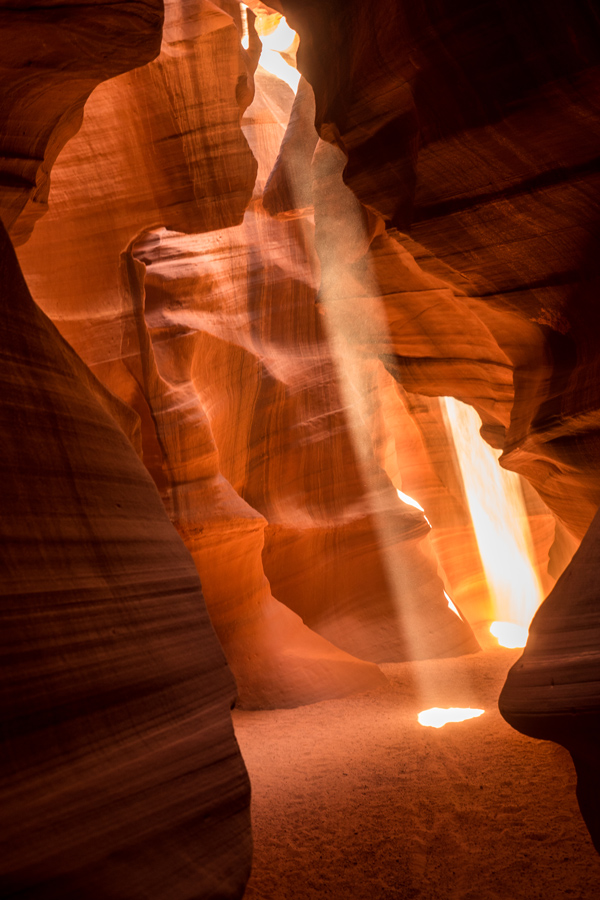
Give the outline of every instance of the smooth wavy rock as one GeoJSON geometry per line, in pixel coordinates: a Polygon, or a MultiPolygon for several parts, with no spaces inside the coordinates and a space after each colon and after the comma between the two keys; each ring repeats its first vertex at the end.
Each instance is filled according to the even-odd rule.
{"type": "MultiPolygon", "coordinates": [[[[384,233],[382,220],[360,204],[341,178],[347,158],[341,151],[319,140],[314,127],[315,105],[308,86],[302,79],[281,148],[265,189],[265,207],[278,218],[315,214],[315,244],[321,263],[320,304],[361,359],[379,357],[405,388],[382,382],[385,375],[380,368],[378,392],[384,405],[387,394],[396,410],[389,409],[389,430],[397,451],[384,454],[381,463],[397,486],[420,501],[434,527],[431,537],[443,567],[449,591],[461,607],[466,604],[470,621],[493,616],[491,602],[455,457],[452,438],[448,436],[436,394],[450,393],[474,405],[482,418],[487,437],[496,445],[515,414],[512,368],[526,355],[537,359],[539,379],[546,363],[536,331],[513,318],[511,328],[477,299],[468,296],[460,282],[454,284],[441,264],[433,274],[419,263],[427,254],[406,236],[391,229],[384,233]],[[429,418],[407,416],[405,406],[426,410],[438,409],[435,431],[429,418]],[[404,397],[400,406],[395,398],[398,389],[404,397]],[[307,190],[307,171],[312,182],[307,190]]],[[[556,526],[552,517],[537,500],[535,517],[528,523],[534,527],[541,582],[553,583],[544,570],[548,562],[548,543],[556,526]]],[[[372,435],[376,441],[383,441],[372,421],[372,435]]]]}
{"type": "Polygon", "coordinates": [[[168,519],[155,486],[126,437],[95,395],[105,393],[68,345],[30,297],[4,229],[0,235],[1,392],[0,411],[3,441],[0,531],[3,678],[1,691],[2,763],[0,774],[0,892],[3,897],[107,900],[144,898],[155,893],[174,899],[242,897],[250,863],[249,784],[233,733],[229,712],[236,688],[209,621],[194,563],[168,519]]]}
{"type": "Polygon", "coordinates": [[[0,216],[14,243],[19,244],[27,240],[37,220],[46,212],[51,168],[59,152],[81,125],[84,102],[99,83],[152,60],[159,53],[163,20],[163,0],[99,0],[81,3],[61,0],[45,0],[34,4],[0,3],[0,97],[0,216]]]}
{"type": "Polygon", "coordinates": [[[578,775],[577,795],[581,810],[596,847],[600,851],[600,777],[598,769],[600,754],[600,639],[598,565],[600,546],[600,514],[598,514],[568,567],[538,611],[530,627],[528,643],[521,658],[510,670],[499,700],[500,711],[509,724],[530,737],[562,743],[571,753],[578,775]]]}
{"type": "MultiPolygon", "coordinates": [[[[271,219],[257,197],[241,226],[200,237],[155,233],[135,250],[148,267],[146,282],[146,319],[159,368],[172,384],[192,382],[205,408],[218,449],[221,469],[236,491],[267,519],[263,561],[274,595],[334,644],[359,657],[377,661],[474,651],[478,647],[468,626],[449,611],[435,561],[426,546],[429,529],[420,513],[402,504],[374,455],[371,438],[353,429],[365,411],[358,396],[344,395],[339,386],[353,377],[334,350],[335,338],[327,335],[315,305],[318,276],[311,227],[306,222],[271,219]]],[[[245,117],[247,135],[259,160],[258,184],[264,184],[278,149],[286,118],[279,86],[271,76],[259,76],[256,100],[245,117]]],[[[356,373],[378,408],[377,373],[369,363],[356,373]]]]}
{"type": "MultiPolygon", "coordinates": [[[[392,372],[397,372],[396,362],[391,367],[387,345],[390,335],[391,300],[402,318],[393,332],[411,353],[416,345],[414,327],[408,332],[403,323],[408,319],[419,319],[419,310],[412,309],[422,296],[433,307],[432,298],[440,303],[439,315],[451,321],[443,298],[452,302],[452,287],[426,275],[413,260],[411,268],[401,263],[391,275],[396,284],[396,297],[385,294],[386,310],[381,309],[381,285],[372,274],[379,262],[374,237],[379,225],[378,220],[360,205],[341,179],[345,156],[319,141],[314,125],[315,105],[311,88],[302,78],[281,147],[265,188],[264,205],[270,214],[283,219],[309,215],[314,211],[317,228],[315,242],[322,266],[320,302],[361,359],[350,362],[348,368],[365,367],[367,358],[382,355],[392,372]],[[378,342],[365,343],[378,333],[378,342]],[[379,331],[371,324],[379,319],[379,331]]],[[[380,365],[374,372],[370,392],[377,400],[368,424],[379,464],[388,474],[395,486],[421,502],[434,529],[430,536],[443,567],[446,586],[461,608],[466,602],[471,622],[491,615],[490,599],[451,441],[446,432],[439,405],[435,434],[429,434],[427,451],[424,447],[423,427],[431,433],[431,422],[415,419],[409,407],[424,409],[428,398],[408,395],[380,365]]],[[[440,340],[433,352],[438,354],[441,367],[448,369],[448,360],[444,359],[444,343],[440,340]]],[[[456,390],[465,390],[465,380],[457,371],[456,390]]],[[[424,359],[422,363],[432,367],[433,359],[424,359]]],[[[511,396],[505,386],[504,396],[511,396]]]]}
{"type": "Polygon", "coordinates": [[[156,235],[137,250],[147,264],[146,317],[160,371],[170,384],[192,384],[202,400],[219,453],[221,469],[238,493],[266,518],[264,564],[274,595],[298,613],[309,626],[354,655],[378,661],[471,651],[478,648],[468,627],[448,610],[436,564],[424,547],[429,529],[420,513],[401,502],[371,452],[365,476],[352,427],[353,412],[340,394],[337,368],[315,307],[315,271],[301,255],[288,262],[287,252],[310,239],[303,222],[278,222],[256,208],[240,227],[204,236],[156,235]]]}

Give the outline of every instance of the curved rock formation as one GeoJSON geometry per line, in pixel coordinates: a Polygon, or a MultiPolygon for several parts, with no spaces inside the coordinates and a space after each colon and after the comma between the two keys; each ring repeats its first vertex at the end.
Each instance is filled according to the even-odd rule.
{"type": "Polygon", "coordinates": [[[46,0],[36,4],[0,6],[0,97],[0,215],[15,245],[28,239],[36,220],[47,211],[50,170],[60,150],[81,125],[84,102],[99,83],[152,60],[159,53],[163,18],[163,0],[98,0],[86,3],[66,3],[62,0],[46,0]]]}
{"type": "MultiPolygon", "coordinates": [[[[209,620],[194,563],[168,519],[156,489],[133,448],[143,449],[138,416],[101,385],[30,298],[4,227],[0,221],[0,432],[2,436],[0,531],[3,683],[1,692],[2,748],[0,772],[0,893],[5,897],[107,900],[148,896],[241,898],[250,869],[249,785],[228,714],[236,688],[209,620]]],[[[83,104],[97,82],[153,59],[161,44],[162,2],[71,4],[47,3],[1,9],[0,213],[15,243],[26,239],[36,218],[44,212],[50,167],[59,150],[80,125],[83,104]]]]}
{"type": "MultiPolygon", "coordinates": [[[[153,71],[177,73],[180,60],[173,61],[167,17],[167,44],[157,63],[112,82],[91,98],[82,130],[58,161],[52,194],[53,210],[20,255],[37,298],[96,374],[141,415],[145,458],[173,519],[197,562],[213,621],[235,672],[243,705],[290,705],[377,685],[381,674],[316,637],[272,598],[260,558],[266,518],[265,570],[275,595],[336,646],[364,659],[379,661],[475,650],[477,645],[468,626],[449,611],[434,558],[418,544],[429,530],[421,517],[403,507],[373,459],[367,465],[375,481],[364,488],[344,410],[349,401],[338,397],[335,369],[314,309],[315,273],[308,233],[270,221],[256,201],[240,232],[214,230],[233,223],[208,214],[203,218],[183,204],[154,209],[142,187],[151,183],[155,196],[161,192],[163,154],[169,152],[172,179],[183,165],[177,143],[163,151],[161,109],[171,101],[153,71]],[[150,226],[159,217],[178,229],[212,231],[210,239],[152,238],[132,246],[132,253],[150,266],[153,290],[145,318],[142,276],[124,242],[133,230],[132,214],[150,226]],[[129,147],[109,147],[99,160],[94,148],[103,143],[116,108],[127,110],[129,147]],[[96,273],[92,290],[83,291],[68,274],[84,252],[96,273]],[[143,93],[153,98],[153,144],[136,117],[143,93]],[[208,344],[204,331],[225,343],[219,357],[208,344]],[[247,258],[246,269],[231,279],[232,260],[247,258]],[[151,176],[139,189],[135,180],[142,163],[151,176]],[[292,430],[280,437],[273,425],[280,417],[292,430]],[[107,195],[106,186],[119,170],[118,190],[107,195]],[[207,297],[209,316],[197,315],[207,297]],[[110,222],[111,234],[103,235],[101,222],[110,222]],[[157,294],[157,271],[165,282],[157,294]],[[246,294],[240,292],[240,278],[247,280],[246,294]]],[[[271,94],[256,101],[246,121],[264,168],[254,193],[260,192],[289,115],[290,91],[273,78],[266,78],[271,94]]],[[[201,158],[205,172],[218,149],[217,171],[231,168],[230,181],[239,167],[211,108],[197,110],[204,143],[201,158]]],[[[206,85],[225,62],[217,49],[225,38],[213,29],[194,51],[206,85]]],[[[215,180],[211,193],[188,166],[184,175],[218,203],[227,183],[215,180]]],[[[230,209],[242,211],[236,194],[229,194],[230,209]]],[[[233,70],[227,102],[235,105],[233,70]]],[[[220,72],[220,90],[226,95],[226,80],[220,72]]],[[[222,31],[237,33],[224,19],[222,31]]]]}
{"type": "Polygon", "coordinates": [[[556,741],[566,747],[572,755],[578,775],[577,796],[581,810],[596,847],[600,853],[600,775],[598,767],[598,749],[600,745],[600,640],[598,618],[598,562],[600,547],[600,513],[594,520],[569,566],[543,604],[532,622],[527,646],[522,656],[509,673],[499,701],[500,710],[505,719],[518,730],[534,738],[556,741]]]}
{"type": "MultiPolygon", "coordinates": [[[[160,372],[170,384],[191,385],[202,400],[219,453],[221,469],[239,494],[266,518],[264,566],[275,596],[301,615],[306,623],[337,645],[361,657],[380,661],[476,650],[470,631],[448,609],[435,564],[422,548],[429,530],[421,514],[401,503],[373,457],[369,461],[370,480],[364,480],[348,410],[340,393],[338,374],[315,307],[314,271],[301,256],[288,261],[289,248],[309,246],[310,233],[301,222],[274,223],[258,207],[247,214],[243,226],[206,236],[155,235],[137,250],[148,267],[146,285],[146,317],[160,372]]],[[[219,610],[215,607],[214,620],[221,635],[219,610]]]]}
{"type": "MultiPolygon", "coordinates": [[[[441,0],[437,3],[280,2],[303,37],[298,58],[305,75],[295,101],[284,85],[261,72],[251,108],[259,46],[250,15],[247,52],[240,49],[241,11],[235,0],[168,0],[162,52],[154,63],[162,12],[156,0],[79,5],[46,0],[36,7],[1,9],[0,206],[14,243],[22,243],[46,205],[49,169],[87,107],[82,128],[55,162],[50,211],[19,255],[35,296],[59,327],[62,338],[32,302],[2,235],[5,448],[4,598],[9,615],[4,652],[11,665],[3,696],[5,729],[3,895],[27,897],[240,897],[249,864],[247,785],[226,711],[234,689],[205,612],[192,561],[161,508],[161,499],[201,574],[211,615],[247,706],[287,706],[378,686],[383,678],[375,662],[476,650],[468,624],[447,607],[435,546],[453,585],[468,584],[474,609],[488,602],[471,591],[481,573],[453,465],[439,466],[439,409],[413,398],[453,395],[478,409],[487,441],[503,451],[502,464],[526,475],[573,535],[582,536],[600,503],[597,317],[599,24],[592,5],[441,0]],[[423,515],[400,501],[394,488],[411,488],[405,445],[421,453],[413,482],[440,528],[432,541],[423,515]]],[[[598,842],[598,716],[594,524],[579,553],[534,621],[530,644],[503,691],[502,711],[521,730],[565,743],[577,763],[583,812],[598,842]]]]}
{"type": "Polygon", "coordinates": [[[112,414],[131,426],[134,415],[103,389],[31,299],[3,228],[0,234],[1,373],[2,489],[0,496],[3,635],[2,727],[0,891],[4,897],[51,898],[143,898],[157,890],[171,897],[241,898],[250,863],[249,784],[228,716],[236,688],[209,622],[193,562],[167,517],[154,484],[112,414]]]}

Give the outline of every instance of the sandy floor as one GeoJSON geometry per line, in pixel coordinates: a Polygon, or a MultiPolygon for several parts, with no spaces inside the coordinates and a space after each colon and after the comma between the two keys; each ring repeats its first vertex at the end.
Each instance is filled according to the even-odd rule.
{"type": "Polygon", "coordinates": [[[391,686],[376,693],[294,709],[265,712],[234,711],[234,725],[253,785],[254,868],[244,900],[310,900],[317,897],[341,900],[386,900],[390,898],[497,900],[597,900],[600,896],[600,862],[579,813],[575,798],[575,775],[568,753],[556,745],[524,738],[505,724],[495,704],[507,670],[521,653],[498,648],[460,659],[383,666],[391,686]],[[421,727],[416,721],[418,711],[433,706],[472,706],[487,710],[481,718],[437,729],[421,727]]]}

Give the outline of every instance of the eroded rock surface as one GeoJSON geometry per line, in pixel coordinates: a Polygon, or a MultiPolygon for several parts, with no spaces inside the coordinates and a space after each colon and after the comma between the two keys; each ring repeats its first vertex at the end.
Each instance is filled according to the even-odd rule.
{"type": "MultiPolygon", "coordinates": [[[[143,898],[156,891],[172,898],[241,898],[250,866],[249,783],[232,730],[229,712],[236,688],[209,621],[193,561],[169,521],[155,487],[131,445],[111,415],[121,405],[100,386],[29,295],[5,231],[0,236],[1,393],[2,488],[0,492],[2,640],[2,765],[0,773],[0,891],[4,897],[51,898],[143,898]]],[[[134,431],[131,411],[123,407],[119,416],[134,431]]]]}
{"type": "MultiPolygon", "coordinates": [[[[24,282],[8,236],[0,222],[0,430],[3,448],[0,479],[0,603],[2,607],[2,748],[0,772],[0,894],[41,900],[141,898],[156,893],[168,898],[241,898],[249,872],[251,851],[248,779],[232,729],[229,710],[235,698],[235,685],[207,614],[195,565],[165,513],[158,491],[135,452],[143,450],[138,416],[99,382],[33,301],[24,282]]],[[[162,3],[45,4],[1,6],[0,214],[16,244],[25,239],[46,207],[50,166],[65,142],[78,128],[85,99],[98,82],[152,59],[161,45],[162,3]]]]}
{"type": "MultiPolygon", "coordinates": [[[[84,124],[55,164],[50,211],[19,254],[35,297],[95,374],[84,369],[30,303],[25,307],[78,374],[77,388],[117,419],[139,452],[201,575],[210,612],[247,706],[287,706],[376,687],[382,680],[374,661],[470,651],[477,647],[468,625],[447,608],[435,547],[452,583],[471,585],[482,574],[452,464],[439,475],[440,422],[433,403],[416,413],[414,396],[461,398],[480,412],[485,439],[503,451],[503,464],[525,474],[572,534],[582,536],[600,502],[595,281],[597,246],[598,34],[591,9],[532,3],[525,9],[509,0],[376,5],[282,1],[302,39],[299,60],[305,75],[294,104],[286,86],[261,72],[251,108],[258,49],[250,18],[248,53],[240,49],[240,6],[230,0],[178,3],[168,2],[162,53],[156,61],[98,86],[87,105],[84,124]],[[431,504],[438,537],[431,541],[423,515],[400,502],[394,488],[412,483],[402,452],[407,443],[422,454],[412,481],[431,504]]],[[[63,36],[62,10],[48,2],[41,17],[67,45],[62,107],[52,54],[35,62],[50,72],[40,83],[20,71],[7,88],[5,218],[16,243],[24,239],[47,194],[45,172],[76,127],[83,101],[97,81],[152,58],[160,14],[153,4],[116,4],[115,15],[133,16],[135,37],[126,47],[117,39],[82,77],[70,53],[77,42],[98,49],[107,3],[96,20],[63,36]]],[[[569,686],[595,684],[593,653],[534,638],[524,658],[545,691],[554,665],[569,686]]],[[[136,621],[175,688],[188,656],[187,607],[182,604],[183,626],[164,629],[165,653],[147,632],[145,606],[136,621]]],[[[584,784],[594,780],[592,736],[598,725],[583,701],[571,744],[584,784]]],[[[50,844],[48,859],[57,894],[81,882],[50,844]]],[[[527,725],[539,702],[526,685],[513,713],[527,725]]],[[[558,587],[550,632],[559,633],[565,591],[558,587]]],[[[101,857],[76,852],[88,876],[101,857]]],[[[80,422],[74,430],[75,454],[86,450],[80,422]]],[[[140,690],[133,680],[122,687],[135,705],[140,690]]],[[[5,53],[12,68],[20,52],[17,39],[5,53]]],[[[97,509],[107,528],[109,489],[97,509]]],[[[563,739],[560,709],[549,726],[563,739]]],[[[242,787],[233,804],[245,816],[242,787]]],[[[81,493],[82,510],[97,501],[81,493]]],[[[226,889],[240,891],[242,873],[226,889]]],[[[176,813],[163,826],[180,828],[176,813]]]]}
{"type": "MultiPolygon", "coordinates": [[[[150,183],[159,194],[167,152],[172,181],[184,176],[208,195],[204,210],[221,201],[226,182],[203,183],[209,163],[238,172],[237,158],[215,125],[215,108],[199,108],[197,122],[204,122],[201,170],[191,172],[172,138],[170,150],[156,143],[170,95],[152,72],[177,74],[180,61],[173,61],[168,26],[165,49],[155,64],[109,83],[90,100],[81,132],[62,155],[55,172],[51,212],[21,256],[37,298],[96,374],[141,415],[145,462],[156,480],[171,516],[197,562],[212,617],[238,681],[241,702],[247,705],[288,705],[374,686],[381,677],[377,670],[335,648],[375,661],[477,649],[469,626],[449,611],[434,557],[420,546],[429,529],[421,516],[403,509],[391,484],[370,460],[374,483],[364,485],[344,411],[349,401],[338,397],[336,372],[314,305],[317,278],[310,234],[266,217],[258,199],[283,133],[292,97],[289,89],[269,76],[269,96],[257,100],[245,120],[264,171],[259,174],[253,205],[240,229],[214,230],[234,223],[248,197],[226,193],[231,217],[205,216],[176,200],[171,183],[165,186],[174,200],[170,208],[154,206],[142,189],[150,183]],[[210,239],[147,239],[124,249],[133,229],[132,215],[139,231],[160,221],[178,230],[211,232],[210,239]],[[128,110],[127,148],[116,145],[99,160],[94,150],[109,130],[115,108],[128,110]],[[74,286],[68,273],[81,255],[93,260],[95,301],[74,286]],[[153,100],[153,144],[135,116],[143,93],[153,100]],[[149,264],[153,292],[145,311],[143,276],[133,256],[149,264]],[[272,595],[301,616],[321,637],[316,637],[272,595]],[[106,194],[117,170],[123,193],[106,194]],[[136,182],[141,164],[153,176],[139,188],[136,182]],[[376,522],[385,520],[385,537],[376,522]]],[[[232,69],[228,95],[223,70],[239,37],[224,17],[220,27],[191,51],[206,85],[221,68],[219,89],[233,110],[238,70],[232,69]],[[231,35],[228,56],[212,51],[225,39],[221,32],[231,35]]]]}
{"type": "Polygon", "coordinates": [[[99,83],[153,59],[160,50],[163,5],[162,0],[139,0],[116,2],[101,0],[85,3],[66,3],[61,0],[45,0],[39,4],[0,3],[0,97],[0,216],[16,245],[27,239],[36,221],[46,212],[51,168],[60,150],[81,125],[84,102],[99,83]]]}
{"type": "MultiPolygon", "coordinates": [[[[283,4],[289,20],[302,36],[299,65],[315,89],[317,125],[323,138],[337,142],[348,158],[343,178],[362,203],[386,217],[400,232],[387,235],[429,276],[442,277],[454,298],[449,306],[440,296],[413,349],[390,338],[389,347],[402,383],[417,393],[449,393],[466,398],[473,386],[470,355],[460,359],[463,343],[479,349],[479,408],[487,397],[486,438],[504,450],[503,464],[526,476],[574,534],[581,538],[600,503],[597,458],[597,356],[593,305],[598,237],[598,23],[590,7],[560,7],[534,2],[525,9],[513,2],[438,4],[435,11],[425,4],[382,3],[374,11],[361,4],[301,4],[290,0],[283,4]],[[434,340],[442,316],[443,352],[427,353],[427,333],[434,340]],[[499,382],[498,362],[508,366],[499,382]],[[499,349],[490,357],[490,337],[499,349]]],[[[420,312],[407,296],[402,310],[420,312]]]]}
{"type": "Polygon", "coordinates": [[[509,724],[526,734],[539,739],[557,741],[571,752],[578,775],[577,795],[582,812],[596,846],[600,853],[600,779],[598,769],[598,749],[600,742],[600,645],[598,620],[599,592],[597,575],[600,534],[600,519],[597,515],[569,566],[543,604],[531,624],[529,640],[522,656],[509,673],[499,701],[500,711],[509,724]]]}

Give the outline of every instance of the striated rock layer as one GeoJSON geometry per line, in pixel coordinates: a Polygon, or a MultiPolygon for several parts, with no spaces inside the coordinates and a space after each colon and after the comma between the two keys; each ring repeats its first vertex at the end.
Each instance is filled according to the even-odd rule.
{"type": "MultiPolygon", "coordinates": [[[[492,313],[441,278],[425,272],[405,246],[409,240],[385,229],[382,219],[360,204],[341,178],[346,160],[344,153],[319,139],[313,127],[314,101],[309,86],[301,81],[285,136],[265,190],[264,205],[271,214],[282,220],[306,215],[314,210],[316,250],[321,262],[319,301],[330,334],[345,359],[341,384],[352,384],[363,396],[361,414],[376,445],[379,462],[397,486],[422,502],[433,525],[432,539],[442,562],[453,597],[466,604],[472,621],[494,616],[454,452],[438,402],[397,387],[388,372],[401,379],[408,390],[455,395],[475,406],[493,436],[493,422],[509,424],[513,397],[511,366],[492,313]],[[368,360],[382,359],[388,374],[379,366],[377,378],[367,374],[368,360]],[[389,355],[390,344],[414,359],[401,368],[398,357],[389,355]],[[417,352],[423,370],[418,381],[413,370],[417,352]],[[430,410],[426,418],[407,409],[426,409],[430,410]],[[465,336],[456,333],[458,319],[466,329],[465,336]],[[357,386],[356,372],[363,372],[362,389],[357,386]]],[[[553,583],[546,572],[548,545],[556,524],[552,516],[537,499],[534,519],[530,518],[542,583],[553,583]]],[[[534,328],[520,334],[519,341],[525,347],[535,334],[534,328]]],[[[502,323],[505,333],[515,320],[502,323]]]]}
{"type": "MultiPolygon", "coordinates": [[[[143,898],[156,893],[165,898],[241,898],[249,872],[251,851],[248,779],[232,729],[229,711],[236,688],[207,615],[195,566],[168,518],[155,487],[136,453],[142,450],[139,417],[96,379],[30,298],[4,227],[0,222],[0,429],[3,451],[0,467],[0,601],[3,623],[0,647],[2,657],[0,787],[0,894],[5,897],[107,900],[143,898]]],[[[79,128],[84,101],[98,82],[154,58],[161,44],[162,2],[59,4],[49,1],[34,7],[1,6],[0,89],[0,215],[16,244],[25,239],[46,207],[50,166],[66,140],[79,128]]]]}
{"type": "Polygon", "coordinates": [[[207,616],[195,566],[165,513],[157,490],[115,419],[135,432],[135,416],[100,385],[29,296],[4,229],[0,235],[0,295],[2,486],[0,493],[2,638],[2,765],[0,769],[0,892],[4,898],[144,898],[156,892],[170,898],[241,898],[250,867],[249,783],[232,730],[229,712],[236,688],[207,616]]]}
{"type": "Polygon", "coordinates": [[[193,384],[207,413],[219,452],[222,470],[236,490],[267,519],[263,561],[274,595],[302,616],[302,620],[337,645],[361,657],[381,661],[476,649],[469,629],[448,610],[435,562],[423,550],[429,529],[420,513],[400,502],[381,469],[365,486],[347,410],[340,395],[336,368],[314,307],[315,290],[312,275],[301,255],[289,260],[289,250],[310,239],[302,223],[273,223],[258,208],[247,215],[243,226],[208,236],[161,235],[140,246],[139,251],[148,267],[146,316],[160,371],[169,382],[193,384]],[[249,260],[243,250],[249,245],[258,249],[249,260]]]}
{"type": "Polygon", "coordinates": [[[163,15],[163,0],[98,0],[86,3],[66,3],[62,0],[46,0],[37,4],[0,4],[0,97],[0,216],[16,245],[27,239],[35,223],[46,211],[51,168],[60,150],[80,126],[84,104],[93,89],[101,82],[152,60],[159,53],[163,15]]]}

